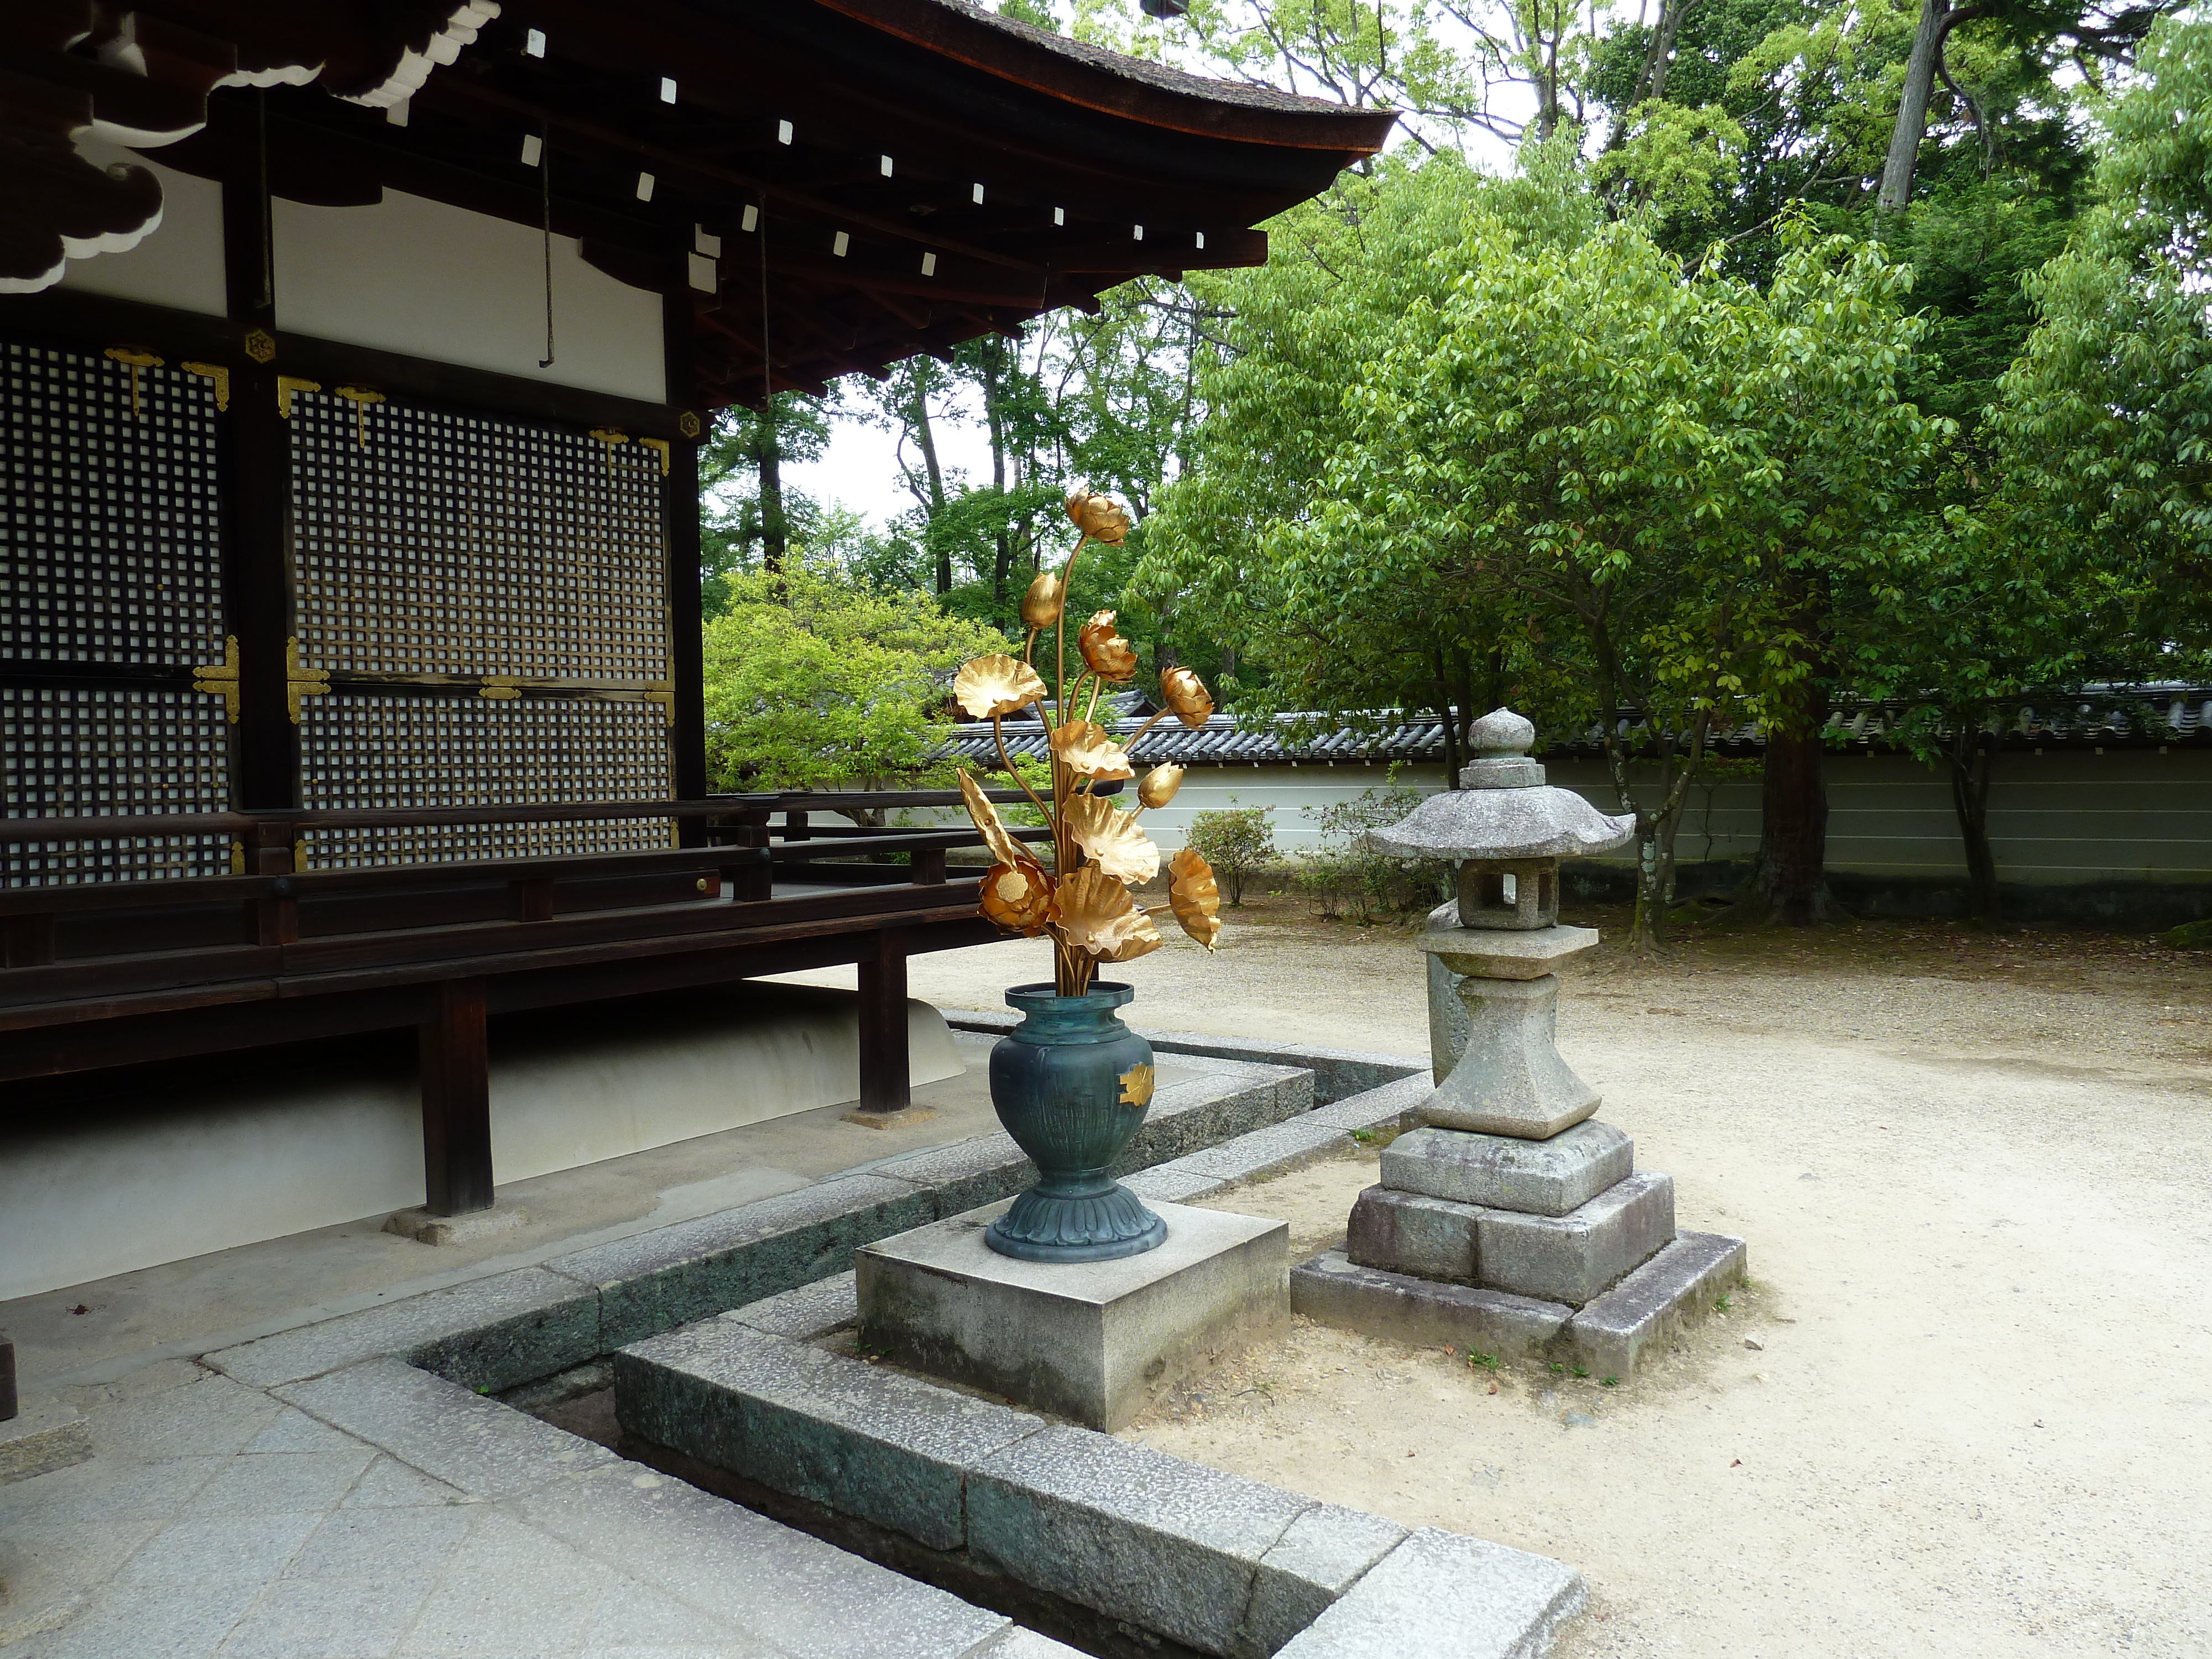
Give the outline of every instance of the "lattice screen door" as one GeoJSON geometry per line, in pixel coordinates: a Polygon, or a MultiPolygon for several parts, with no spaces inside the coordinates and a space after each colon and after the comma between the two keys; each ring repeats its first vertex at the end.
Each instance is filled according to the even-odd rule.
{"type": "MultiPolygon", "coordinates": [[[[227,655],[216,453],[217,382],[176,367],[13,342],[0,342],[0,392],[5,415],[0,493],[0,811],[15,817],[221,811],[230,808],[231,747],[225,697],[195,687],[194,669],[220,671],[227,655]]],[[[229,839],[222,836],[8,845],[3,879],[10,886],[223,874],[232,868],[229,839]]]]}
{"type": "MultiPolygon", "coordinates": [[[[663,509],[665,448],[610,432],[598,436],[393,401],[360,402],[336,390],[295,392],[290,421],[296,659],[302,678],[326,673],[330,692],[301,698],[301,805],[331,809],[665,799],[672,794],[671,673],[663,509]]],[[[672,822],[647,821],[316,832],[303,845],[309,868],[669,846],[672,822]]]]}

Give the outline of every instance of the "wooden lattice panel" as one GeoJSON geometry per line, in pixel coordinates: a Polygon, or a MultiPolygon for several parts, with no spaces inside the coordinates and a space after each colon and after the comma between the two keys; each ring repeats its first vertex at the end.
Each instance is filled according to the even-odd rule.
{"type": "Polygon", "coordinates": [[[216,383],[172,367],[138,367],[134,412],[131,367],[106,357],[9,341],[0,344],[0,396],[6,416],[0,463],[0,658],[52,663],[91,663],[155,670],[187,668],[222,659],[223,634],[215,446],[216,383]]]}
{"type": "MultiPolygon", "coordinates": [[[[228,810],[228,736],[222,702],[201,693],[138,687],[0,687],[0,813],[16,817],[223,811],[228,810]]],[[[4,848],[6,884],[10,886],[225,874],[230,871],[230,842],[220,836],[13,845],[4,848]]]]}
{"type": "Polygon", "coordinates": [[[291,422],[298,628],[302,663],[339,674],[509,678],[542,681],[665,685],[669,672],[660,459],[652,447],[491,417],[388,402],[362,405],[327,392],[296,394],[291,422]]]}
{"type": "MultiPolygon", "coordinates": [[[[672,788],[664,712],[659,703],[583,697],[495,700],[401,695],[333,695],[313,699],[302,708],[303,805],[325,810],[667,799],[672,788]]],[[[321,868],[661,848],[672,844],[669,819],[317,831],[307,839],[308,866],[321,868]]]]}

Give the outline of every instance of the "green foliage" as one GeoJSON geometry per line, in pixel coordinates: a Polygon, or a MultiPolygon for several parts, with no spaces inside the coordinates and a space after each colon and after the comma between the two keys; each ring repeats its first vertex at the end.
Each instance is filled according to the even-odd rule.
{"type": "Polygon", "coordinates": [[[708,617],[718,616],[728,601],[732,574],[760,567],[765,532],[773,530],[791,540],[818,545],[830,537],[857,534],[858,525],[826,522],[823,506],[807,495],[786,489],[762,492],[762,459],[772,453],[777,464],[817,460],[829,443],[831,411],[817,400],[794,392],[777,395],[771,421],[758,410],[736,404],[718,410],[701,454],[701,564],[702,611],[708,617]]]}
{"type": "Polygon", "coordinates": [[[1187,833],[1187,842],[1206,860],[1218,879],[1228,888],[1231,906],[1241,906],[1244,883],[1253,872],[1273,860],[1275,851],[1267,807],[1218,809],[1195,813],[1187,833]]]}
{"type": "Polygon", "coordinates": [[[944,614],[925,593],[877,594],[853,581],[833,564],[796,560],[780,576],[740,571],[729,576],[729,602],[704,634],[708,762],[717,788],[759,790],[950,782],[949,769],[933,757],[951,732],[945,710],[950,672],[973,654],[1010,648],[995,631],[944,614]]]}
{"type": "Polygon", "coordinates": [[[2138,64],[2142,77],[2112,111],[2110,146],[2095,177],[2099,200],[2069,248],[2029,283],[2039,319],[1993,414],[2011,535],[2072,561],[2081,589],[2123,617],[2115,641],[2144,675],[2185,672],[2202,657],[2212,611],[2212,341],[2203,295],[2212,258],[2212,21],[2170,19],[2155,27],[2138,64]]]}
{"type": "Polygon", "coordinates": [[[1359,924],[1370,925],[1378,912],[1400,912],[1433,906],[1447,895],[1450,866],[1439,860],[1407,860],[1376,853],[1364,844],[1366,831],[1401,821],[1419,804],[1419,791],[1395,786],[1383,789],[1367,788],[1357,798],[1305,811],[1316,819],[1322,844],[1300,860],[1296,877],[1301,888],[1318,898],[1322,917],[1339,916],[1348,907],[1359,924]]]}

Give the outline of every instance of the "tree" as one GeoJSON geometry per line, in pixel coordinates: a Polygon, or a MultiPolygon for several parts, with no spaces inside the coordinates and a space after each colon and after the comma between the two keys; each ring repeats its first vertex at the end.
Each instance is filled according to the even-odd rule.
{"type": "Polygon", "coordinates": [[[2138,63],[2139,79],[2111,112],[2109,146],[2095,175],[2099,205],[2081,221],[2069,247],[2028,285],[2039,320],[1992,415],[2001,477],[1996,487],[2026,535],[2070,561],[2079,577],[2075,590],[2124,614],[2116,648],[2136,675],[2184,675],[2202,663],[2212,631],[2212,344],[2203,297],[2212,252],[2212,22],[2172,18],[2154,27],[2138,63]]]}
{"type": "Polygon", "coordinates": [[[757,568],[775,572],[782,567],[794,534],[803,539],[814,534],[822,508],[811,497],[785,489],[781,473],[783,462],[817,460],[829,444],[830,412],[822,403],[799,392],[779,393],[764,410],[734,404],[719,410],[701,454],[702,574],[702,611],[712,617],[727,603],[730,578],[738,571],[757,568]]]}
{"type": "Polygon", "coordinates": [[[986,627],[944,614],[927,593],[878,594],[855,583],[829,562],[795,557],[780,573],[739,572],[728,576],[729,602],[705,632],[705,691],[708,763],[718,789],[772,790],[950,783],[950,769],[938,757],[951,732],[947,691],[951,672],[971,656],[1010,649],[1006,637],[986,627]]]}

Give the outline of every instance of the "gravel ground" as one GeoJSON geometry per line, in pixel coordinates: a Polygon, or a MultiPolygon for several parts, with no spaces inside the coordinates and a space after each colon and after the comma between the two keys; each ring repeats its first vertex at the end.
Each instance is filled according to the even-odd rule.
{"type": "MultiPolygon", "coordinates": [[[[1680,1224],[1747,1237],[1754,1284],[1673,1355],[1620,1386],[1509,1366],[1494,1374],[1458,1358],[1303,1325],[1128,1432],[1183,1455],[1324,1498],[1559,1556],[1588,1575],[1593,1609],[1561,1638],[1563,1659],[1651,1655],[2152,1655],[2201,1659],[2212,1633],[2212,958],[2112,934],[1979,933],[1936,925],[1862,924],[1799,935],[1697,936],[1655,964],[1609,948],[1570,971],[1560,1009],[1561,1048],[1607,1097],[1601,1115],[1636,1136],[1639,1166],[1674,1175],[1680,1224]]],[[[1420,1053],[1426,1042],[1419,958],[1400,933],[1314,921],[1290,900],[1237,911],[1214,962],[1176,942],[1121,971],[1140,989],[1132,1023],[1420,1053]]],[[[1287,1217],[1301,1255],[1339,1240],[1352,1197],[1375,1176],[1371,1155],[1344,1158],[1227,1196],[1222,1207],[1287,1217]]],[[[948,1006],[997,1006],[1005,984],[1042,975],[1042,951],[1012,943],[915,960],[914,991],[948,1006]]],[[[1577,915],[1619,935],[1620,915],[1577,915]]]]}

